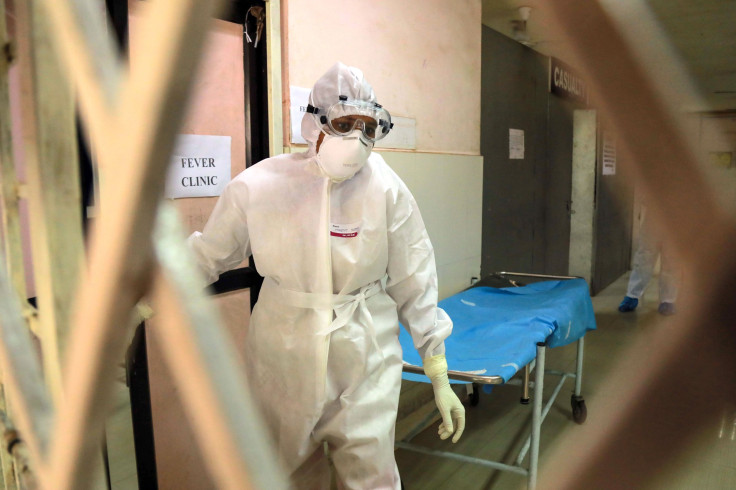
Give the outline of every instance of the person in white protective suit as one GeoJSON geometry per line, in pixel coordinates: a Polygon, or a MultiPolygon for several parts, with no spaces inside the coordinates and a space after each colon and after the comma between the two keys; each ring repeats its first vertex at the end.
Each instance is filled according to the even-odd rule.
{"type": "Polygon", "coordinates": [[[327,442],[341,487],[355,489],[397,489],[401,487],[394,455],[394,434],[402,371],[402,350],[398,341],[399,321],[407,328],[424,360],[425,373],[430,377],[442,418],[439,435],[457,441],[465,428],[464,408],[448,383],[443,341],[452,331],[452,320],[439,308],[434,253],[417,205],[408,188],[378,154],[371,152],[374,142],[388,134],[392,125],[389,113],[381,107],[360,70],[337,63],[313,85],[301,132],[309,145],[308,152],[271,157],[245,170],[227,185],[202,233],[195,232],[188,240],[210,283],[252,254],[264,282],[251,318],[244,354],[251,391],[257,398],[283,464],[296,488],[328,488],[330,475],[322,444],[327,442]]]}
{"type": "Polygon", "coordinates": [[[633,266],[627,288],[627,292],[619,306],[619,312],[630,312],[635,310],[645,290],[652,278],[657,259],[660,258],[659,290],[659,301],[658,312],[666,316],[675,314],[675,304],[681,279],[681,272],[666,244],[660,239],[652,221],[647,215],[646,208],[644,208],[644,215],[641,222],[641,234],[639,244],[633,258],[633,266]]]}

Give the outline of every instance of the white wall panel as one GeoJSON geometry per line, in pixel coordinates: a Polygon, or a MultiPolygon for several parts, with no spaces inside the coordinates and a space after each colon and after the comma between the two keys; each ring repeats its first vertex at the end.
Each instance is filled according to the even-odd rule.
{"type": "Polygon", "coordinates": [[[380,153],[407,185],[417,201],[435,250],[439,279],[440,299],[454,294],[469,286],[471,277],[478,277],[480,272],[481,247],[483,159],[479,156],[472,156],[437,154],[423,154],[389,151],[380,153]]]}

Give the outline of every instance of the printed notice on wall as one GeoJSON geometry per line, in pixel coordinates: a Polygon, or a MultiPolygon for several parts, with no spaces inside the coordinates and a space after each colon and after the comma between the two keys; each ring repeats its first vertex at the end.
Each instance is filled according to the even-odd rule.
{"type": "Polygon", "coordinates": [[[299,144],[307,144],[301,133],[301,122],[306,113],[306,109],[308,104],[310,89],[294,86],[290,86],[290,111],[291,133],[291,142],[299,144]]]}
{"type": "Polygon", "coordinates": [[[517,129],[513,129],[509,128],[509,159],[524,159],[525,146],[524,141],[524,131],[517,129]]]}
{"type": "Polygon", "coordinates": [[[231,136],[191,135],[179,135],[172,155],[166,182],[165,192],[166,198],[208,197],[220,195],[231,177],[231,136]]]}
{"type": "Polygon", "coordinates": [[[616,143],[614,138],[610,133],[604,132],[603,136],[602,159],[602,175],[616,175],[616,143]]]}

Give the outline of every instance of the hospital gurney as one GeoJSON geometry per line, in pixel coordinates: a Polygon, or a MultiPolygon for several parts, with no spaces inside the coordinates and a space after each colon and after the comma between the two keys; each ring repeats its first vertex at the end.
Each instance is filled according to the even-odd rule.
{"type": "MultiPolygon", "coordinates": [[[[472,383],[471,405],[477,404],[479,385],[513,384],[518,381],[510,379],[523,368],[521,404],[529,404],[529,389],[533,387],[531,432],[513,465],[442,451],[433,450],[411,443],[412,434],[395,444],[398,448],[490,467],[527,476],[528,488],[533,489],[536,484],[541,425],[568,377],[575,380],[574,392],[571,398],[573,419],[578,423],[584,423],[587,413],[581,390],[582,370],[585,332],[596,328],[592,304],[587,283],[581,278],[500,272],[491,276],[505,279],[514,286],[506,288],[474,287],[443,300],[439,304],[453,320],[454,326],[453,332],[445,342],[450,381],[454,383],[472,383]],[[545,369],[545,348],[566,345],[577,340],[576,372],[572,373],[545,369]],[[545,373],[560,376],[560,380],[543,408],[542,401],[545,373]],[[510,277],[522,277],[545,280],[519,287],[510,277]],[[530,450],[529,466],[523,467],[522,463],[530,450]],[[534,374],[533,384],[529,380],[532,370],[534,374]]],[[[400,339],[404,352],[404,379],[415,381],[429,382],[421,367],[422,362],[413,346],[411,338],[402,328],[400,339]]]]}

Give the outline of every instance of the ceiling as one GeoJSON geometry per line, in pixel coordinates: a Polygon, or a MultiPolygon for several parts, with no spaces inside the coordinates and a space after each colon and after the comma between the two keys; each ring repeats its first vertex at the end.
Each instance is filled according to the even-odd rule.
{"type": "MultiPolygon", "coordinates": [[[[672,79],[670,69],[675,65],[683,81],[674,87],[683,94],[697,94],[683,106],[690,110],[736,111],[736,0],[599,0],[614,18],[618,19],[624,35],[643,58],[652,71],[663,65],[662,60],[682,59],[680,63],[669,63],[669,68],[661,67],[668,80],[672,79]],[[662,56],[662,51],[668,52],[674,56],[662,56]]],[[[514,39],[513,21],[521,19],[520,6],[532,7],[526,24],[526,39],[521,39],[527,46],[546,55],[569,61],[569,49],[563,40],[552,36],[544,29],[548,23],[538,5],[549,0],[482,0],[482,18],[483,24],[514,39]]]]}

